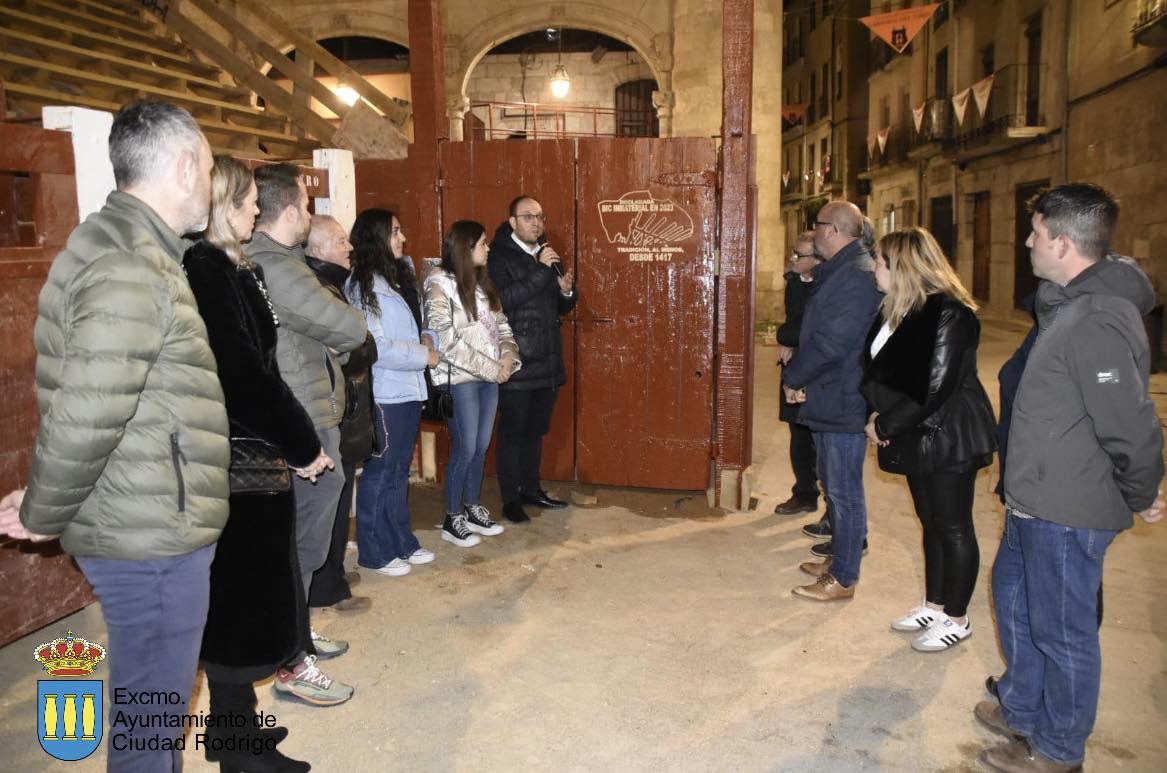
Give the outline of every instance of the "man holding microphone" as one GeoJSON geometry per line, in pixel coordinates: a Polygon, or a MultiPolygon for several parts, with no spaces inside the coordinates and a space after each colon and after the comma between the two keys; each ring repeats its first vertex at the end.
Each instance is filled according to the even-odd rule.
{"type": "Polygon", "coordinates": [[[523,368],[500,386],[497,467],[504,516],[515,524],[529,520],[523,504],[552,509],[565,508],[567,503],[549,496],[539,483],[543,436],[548,432],[559,387],[566,383],[566,370],[562,359],[559,317],[572,311],[578,300],[572,268],[563,268],[560,255],[545,240],[545,216],[538,200],[523,194],[511,202],[508,220],[498,227],[490,250],[489,271],[523,358],[523,368]]]}

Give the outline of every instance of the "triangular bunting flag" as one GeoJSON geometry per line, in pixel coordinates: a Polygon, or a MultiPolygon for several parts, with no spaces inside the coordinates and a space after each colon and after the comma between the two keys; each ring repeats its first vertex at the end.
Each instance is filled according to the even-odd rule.
{"type": "Polygon", "coordinates": [[[967,88],[952,97],[952,102],[956,118],[956,122],[958,126],[963,124],[963,121],[968,104],[971,88],[967,88]]]}
{"type": "Polygon", "coordinates": [[[917,134],[921,133],[923,120],[927,103],[926,101],[917,106],[912,108],[913,118],[915,127],[917,134]]]}
{"type": "Polygon", "coordinates": [[[877,140],[876,139],[876,135],[870,133],[867,137],[867,148],[870,156],[874,156],[875,149],[877,140]]]}
{"type": "Polygon", "coordinates": [[[979,114],[983,118],[986,114],[989,99],[994,78],[992,74],[971,86],[972,91],[979,114]]]}
{"type": "Polygon", "coordinates": [[[860,21],[898,53],[902,53],[941,3],[932,3],[918,8],[911,8],[859,18],[860,21]]]}
{"type": "Polygon", "coordinates": [[[782,179],[783,186],[787,186],[790,178],[790,173],[788,169],[787,171],[783,172],[781,179],[782,179]]]}
{"type": "Polygon", "coordinates": [[[877,137],[881,154],[885,151],[890,129],[888,128],[884,128],[878,132],[877,137]]]}
{"type": "Polygon", "coordinates": [[[829,154],[823,157],[823,168],[822,172],[824,176],[829,176],[831,167],[831,155],[829,154]]]}
{"type": "Polygon", "coordinates": [[[799,121],[810,103],[804,102],[784,105],[783,104],[781,112],[783,119],[792,124],[799,121]]]}

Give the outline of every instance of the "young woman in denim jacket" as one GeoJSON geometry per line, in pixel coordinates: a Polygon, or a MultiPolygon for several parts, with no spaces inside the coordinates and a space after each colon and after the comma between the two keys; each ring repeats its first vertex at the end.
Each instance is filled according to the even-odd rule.
{"type": "Polygon", "coordinates": [[[365,311],[369,330],[377,345],[378,357],[372,368],[373,395],[378,408],[373,418],[381,452],[366,461],[357,496],[359,565],[389,576],[408,575],[412,566],[432,562],[434,554],[421,546],[411,529],[411,517],[408,505],[408,475],[418,431],[422,404],[427,396],[424,369],[439,362],[432,336],[420,333],[420,308],[418,291],[411,260],[402,254],[406,240],[396,215],[385,209],[369,209],[358,215],[349,238],[355,249],[350,257],[351,273],[345,291],[353,305],[365,311]]]}
{"type": "Polygon", "coordinates": [[[485,454],[490,442],[498,398],[498,384],[505,383],[521,364],[512,332],[486,268],[488,250],[484,226],[471,220],[454,222],[443,242],[441,265],[425,279],[425,318],[427,327],[436,333],[441,362],[430,369],[434,384],[453,395],[454,412],[449,421],[451,448],[445,478],[446,514],[441,537],[463,548],[479,544],[479,534],[491,536],[503,533],[503,526],[492,521],[488,510],[479,503],[485,454]]]}

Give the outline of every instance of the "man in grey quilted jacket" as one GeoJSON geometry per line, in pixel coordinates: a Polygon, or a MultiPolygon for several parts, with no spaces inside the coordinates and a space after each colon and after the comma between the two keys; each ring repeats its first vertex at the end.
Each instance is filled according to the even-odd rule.
{"type": "Polygon", "coordinates": [[[191,115],[174,105],[147,101],[128,106],[116,115],[108,142],[117,187],[102,209],[76,228],[53,263],[39,298],[35,330],[37,398],[42,415],[27,487],[0,500],[0,532],[32,539],[58,538],[78,563],[100,599],[107,628],[111,713],[134,723],[133,743],[127,743],[127,726],[109,727],[109,771],[168,771],[181,769],[180,729],[162,729],[157,716],[186,714],[208,608],[209,570],[217,540],[228,516],[228,425],[215,363],[204,325],[180,264],[186,247],[181,235],[204,229],[209,211],[212,152],[191,115]],[[143,705],[136,697],[170,695],[165,705],[143,705]]]}
{"type": "MultiPolygon", "coordinates": [[[[297,167],[287,164],[262,166],[255,171],[259,211],[254,235],[246,247],[247,256],[263,269],[271,301],[279,318],[277,356],[280,373],[313,420],[324,451],[333,460],[340,459],[340,422],[345,412],[345,384],[341,366],[348,353],[364,343],[367,333],[366,316],[324,287],[307,264],[303,244],[311,228],[307,193],[297,167]]],[[[325,563],[331,540],[333,522],[344,483],[343,473],[332,466],[317,478],[295,480],[297,550],[306,600],[314,572],[325,563]]],[[[277,678],[285,691],[312,703],[319,686],[294,678],[305,664],[311,675],[314,661],[308,658],[281,671],[277,678]]],[[[312,631],[312,640],[317,657],[337,656],[348,650],[345,641],[331,641],[312,631]]],[[[326,688],[325,699],[332,700],[337,687],[335,683],[326,688]]]]}

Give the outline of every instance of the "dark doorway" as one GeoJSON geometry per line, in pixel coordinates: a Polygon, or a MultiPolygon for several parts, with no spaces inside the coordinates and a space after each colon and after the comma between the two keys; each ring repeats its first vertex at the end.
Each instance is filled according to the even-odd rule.
{"type": "Polygon", "coordinates": [[[951,196],[943,196],[930,199],[930,215],[929,226],[932,233],[943,252],[951,264],[955,266],[956,262],[954,253],[955,243],[955,227],[953,221],[953,201],[951,196]]]}
{"type": "Polygon", "coordinates": [[[1027,202],[1038,193],[1049,186],[1049,180],[1042,180],[1017,186],[1015,200],[1015,252],[1014,307],[1023,308],[1022,301],[1036,290],[1038,280],[1034,277],[1028,248],[1025,243],[1031,231],[1031,215],[1028,209],[1027,202]]]}
{"type": "Polygon", "coordinates": [[[619,137],[659,137],[659,126],[656,111],[652,101],[652,94],[659,87],[655,79],[641,79],[621,84],[615,88],[615,135],[619,137]]]}
{"type": "Polygon", "coordinates": [[[991,230],[991,212],[989,191],[974,193],[973,200],[973,261],[972,292],[976,299],[986,302],[990,300],[991,230]]]}

